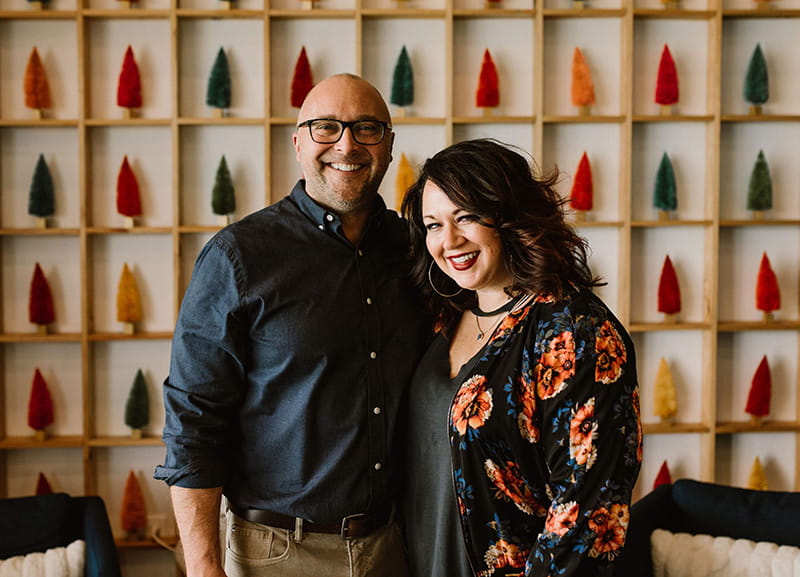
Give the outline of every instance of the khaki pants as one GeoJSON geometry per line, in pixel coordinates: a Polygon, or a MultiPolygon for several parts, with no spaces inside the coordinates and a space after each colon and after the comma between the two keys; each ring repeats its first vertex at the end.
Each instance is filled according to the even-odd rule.
{"type": "Polygon", "coordinates": [[[229,511],[226,541],[225,570],[228,577],[409,577],[409,572],[399,527],[393,522],[365,538],[343,540],[339,535],[316,533],[303,533],[301,539],[297,540],[294,531],[270,527],[245,520],[229,511]]]}

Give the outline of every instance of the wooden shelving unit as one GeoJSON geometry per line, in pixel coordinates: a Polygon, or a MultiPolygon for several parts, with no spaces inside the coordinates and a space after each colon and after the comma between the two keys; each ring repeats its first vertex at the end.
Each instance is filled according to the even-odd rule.
{"type": "MultiPolygon", "coordinates": [[[[543,170],[556,165],[567,175],[558,186],[565,195],[581,153],[590,155],[595,182],[595,207],[580,228],[592,244],[592,265],[609,283],[598,291],[630,328],[637,344],[646,453],[636,497],[648,492],[663,459],[675,475],[744,486],[753,458],[760,456],[772,489],[800,490],[800,279],[797,254],[800,243],[800,165],[795,158],[800,135],[800,81],[796,72],[800,0],[775,0],[764,10],[751,0],[686,0],[669,9],[657,0],[594,0],[581,7],[566,0],[502,0],[502,8],[485,8],[481,0],[320,0],[307,9],[302,0],[241,0],[226,10],[218,0],[142,0],[128,8],[114,0],[52,0],[38,11],[22,0],[0,0],[0,387],[0,496],[32,493],[38,471],[49,475],[57,488],[75,494],[100,494],[108,505],[117,535],[122,488],[129,470],[137,471],[161,535],[171,530],[167,488],[149,477],[162,458],[160,385],[168,370],[170,335],[197,251],[220,226],[209,205],[216,165],[225,154],[237,189],[237,218],[285,196],[299,175],[290,141],[296,114],[288,99],[293,66],[301,46],[306,46],[316,80],[342,70],[364,75],[389,97],[393,66],[403,44],[409,50],[415,74],[416,100],[411,112],[395,118],[395,159],[404,152],[416,166],[447,144],[469,138],[492,136],[528,150],[543,170]],[[35,229],[26,212],[29,181],[39,152],[46,156],[56,183],[57,213],[49,229],[35,229]],[[27,400],[34,367],[42,369],[56,400],[56,422],[47,441],[35,442],[26,424],[27,400]],[[40,262],[55,294],[57,320],[49,335],[37,335],[27,321],[28,285],[36,261],[40,262]],[[55,107],[40,121],[23,105],[22,78],[29,53],[37,45],[50,79],[55,107]],[[131,265],[143,296],[145,318],[133,336],[124,334],[113,316],[117,282],[123,263],[131,265]],[[765,353],[773,366],[774,410],[763,426],[751,426],[742,408],[754,369],[765,353]],[[136,229],[125,229],[114,205],[115,177],[126,154],[142,186],[145,213],[136,229]],[[760,116],[751,115],[741,95],[745,68],[756,42],[766,50],[773,95],[760,116]],[[764,221],[754,221],[744,208],[749,174],[758,150],[765,150],[773,177],[775,207],[764,221]],[[127,392],[138,368],[144,369],[151,396],[151,424],[144,439],[132,440],[121,421],[127,392]],[[117,78],[126,46],[133,47],[142,74],[144,105],[135,118],[124,119],[115,104],[117,78]],[[213,118],[204,101],[208,73],[218,48],[226,48],[234,84],[233,105],[224,118],[213,118]],[[782,287],[783,305],[774,322],[763,324],[752,299],[759,257],[767,251],[782,287]],[[662,116],[653,99],[658,58],[664,43],[670,46],[680,77],[681,99],[673,115],[662,116]],[[655,171],[665,150],[676,166],[679,208],[673,220],[659,221],[651,201],[655,171]],[[676,380],[680,408],[673,424],[660,423],[652,411],[652,383],[660,357],[668,358],[676,380]],[[684,305],[678,323],[665,324],[656,310],[657,277],[666,254],[676,263],[684,305]],[[571,53],[577,45],[585,54],[595,82],[597,102],[589,116],[580,116],[569,100],[571,53]],[[488,117],[473,105],[482,52],[491,50],[501,78],[501,106],[488,117]]],[[[120,550],[151,548],[159,563],[170,564],[170,554],[120,538],[120,550]]],[[[395,205],[394,164],[381,189],[389,207],[395,205]]]]}

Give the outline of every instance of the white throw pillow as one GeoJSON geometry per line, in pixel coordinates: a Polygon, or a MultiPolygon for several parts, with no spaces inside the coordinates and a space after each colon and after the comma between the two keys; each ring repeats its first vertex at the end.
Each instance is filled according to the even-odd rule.
{"type": "Polygon", "coordinates": [[[64,547],[52,548],[43,553],[39,552],[21,556],[16,556],[0,561],[0,577],[83,577],[85,562],[85,541],[77,540],[64,547]]]}

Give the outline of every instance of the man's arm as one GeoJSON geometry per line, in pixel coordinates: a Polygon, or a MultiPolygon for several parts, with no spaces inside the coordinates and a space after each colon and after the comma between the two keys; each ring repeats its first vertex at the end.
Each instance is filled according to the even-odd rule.
{"type": "Polygon", "coordinates": [[[187,577],[225,577],[222,565],[220,550],[219,523],[222,488],[194,489],[172,486],[170,490],[174,511],[183,549],[187,573],[187,577]]]}

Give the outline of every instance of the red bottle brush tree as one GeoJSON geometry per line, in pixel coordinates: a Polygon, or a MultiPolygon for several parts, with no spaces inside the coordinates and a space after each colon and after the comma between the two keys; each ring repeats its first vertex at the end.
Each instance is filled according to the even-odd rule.
{"type": "Polygon", "coordinates": [[[36,47],[34,47],[31,52],[27,63],[24,78],[25,106],[36,111],[40,118],[42,114],[42,110],[51,108],[52,105],[49,84],[45,70],[36,47]]]}
{"type": "Polygon", "coordinates": [[[475,102],[477,107],[482,108],[486,114],[499,105],[499,80],[496,66],[490,52],[487,47],[484,52],[480,70],[475,102]]]}
{"type": "Polygon", "coordinates": [[[666,255],[661,271],[658,288],[658,311],[665,315],[664,320],[667,322],[674,322],[681,310],[681,297],[680,288],[676,272],[670,257],[666,255]]]}
{"type": "Polygon", "coordinates": [[[147,521],[146,508],[143,493],[140,485],[135,473],[131,470],[127,478],[124,490],[121,509],[121,522],[122,528],[126,533],[126,537],[130,540],[141,539],[144,537],[147,521]]]}
{"type": "Polygon", "coordinates": [[[141,79],[139,69],[135,59],[133,51],[129,44],[125,53],[121,70],[119,77],[117,91],[117,104],[129,112],[133,109],[141,108],[142,104],[141,79]]]}
{"type": "Polygon", "coordinates": [[[134,218],[142,215],[140,188],[136,177],[130,166],[127,155],[125,155],[118,174],[116,189],[116,198],[117,212],[127,218],[125,221],[127,227],[132,227],[135,223],[134,218]]]}
{"type": "Polygon", "coordinates": [[[662,114],[670,114],[672,111],[672,106],[678,103],[679,99],[679,86],[677,70],[674,60],[667,44],[665,44],[662,51],[658,68],[654,102],[661,105],[662,114]]]}
{"type": "Polygon", "coordinates": [[[671,474],[666,460],[664,460],[661,465],[653,483],[653,489],[655,489],[659,486],[665,484],[671,484],[672,482],[671,474]]]}
{"type": "Polygon", "coordinates": [[[401,214],[402,203],[409,188],[412,186],[416,179],[414,171],[405,153],[401,153],[397,169],[396,177],[395,198],[395,210],[401,214]]]}
{"type": "Polygon", "coordinates": [[[591,167],[587,153],[584,151],[579,161],[573,180],[570,192],[570,206],[576,213],[576,219],[581,221],[585,219],[585,212],[590,211],[593,206],[593,179],[591,167]]]}
{"type": "Polygon", "coordinates": [[[34,375],[29,399],[28,410],[28,426],[33,429],[37,440],[42,440],[46,437],[45,429],[54,422],[54,414],[52,398],[46,382],[38,368],[36,368],[34,375]]]}
{"type": "Polygon", "coordinates": [[[760,424],[770,411],[772,382],[770,369],[766,355],[764,355],[755,372],[752,379],[745,408],[745,412],[749,414],[753,423],[760,424]]]}
{"type": "Polygon", "coordinates": [[[38,261],[35,266],[30,286],[29,299],[29,321],[36,325],[39,333],[46,333],[48,325],[54,322],[55,316],[53,299],[50,287],[38,261]]]}
{"type": "Polygon", "coordinates": [[[756,308],[762,312],[764,321],[773,320],[774,312],[780,308],[781,304],[780,290],[777,278],[766,252],[764,252],[761,259],[756,284],[756,308]]]}
{"type": "Polygon", "coordinates": [[[290,100],[292,107],[300,108],[308,93],[314,86],[312,71],[305,47],[306,46],[302,46],[295,65],[291,83],[290,100]]]}
{"type": "Polygon", "coordinates": [[[580,49],[575,47],[573,55],[571,74],[571,97],[572,105],[578,107],[580,115],[586,115],[590,113],[591,106],[595,104],[595,94],[593,82],[590,70],[580,49]]]}
{"type": "Polygon", "coordinates": [[[49,482],[43,473],[40,472],[38,476],[35,491],[35,495],[46,495],[54,493],[49,482]]]}
{"type": "Polygon", "coordinates": [[[135,323],[140,322],[142,318],[141,300],[135,277],[126,263],[125,263],[122,270],[118,286],[117,297],[117,321],[123,323],[123,329],[126,334],[133,334],[135,327],[135,323]]]}

